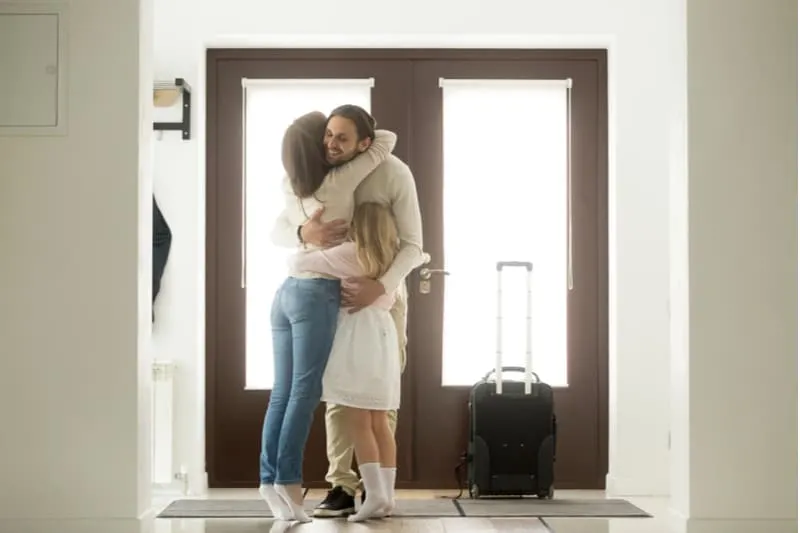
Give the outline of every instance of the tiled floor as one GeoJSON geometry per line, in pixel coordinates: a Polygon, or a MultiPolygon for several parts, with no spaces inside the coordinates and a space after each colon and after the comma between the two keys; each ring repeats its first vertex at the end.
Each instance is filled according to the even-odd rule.
{"type": "MultiPolygon", "coordinates": [[[[376,532],[429,533],[489,533],[493,532],[538,533],[668,533],[667,516],[668,500],[664,498],[627,498],[634,504],[652,514],[654,518],[597,519],[549,518],[541,520],[532,518],[423,518],[403,519],[395,518],[358,524],[349,523],[344,520],[316,519],[308,524],[289,523],[263,519],[156,519],[152,533],[283,533],[376,532]]],[[[258,498],[257,490],[231,490],[211,490],[207,498],[258,498]]],[[[556,498],[605,498],[605,493],[597,491],[562,491],[556,493],[556,498]]],[[[424,491],[400,491],[398,496],[402,498],[423,498],[436,496],[440,493],[424,491]]],[[[324,491],[312,491],[308,498],[319,498],[324,495],[324,491]]],[[[160,511],[170,499],[162,499],[156,503],[160,511]]]]}

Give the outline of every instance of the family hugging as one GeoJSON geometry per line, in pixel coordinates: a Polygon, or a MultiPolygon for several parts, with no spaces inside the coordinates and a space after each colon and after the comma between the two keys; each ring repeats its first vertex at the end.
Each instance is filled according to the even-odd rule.
{"type": "Polygon", "coordinates": [[[375,120],[362,108],[348,104],[335,109],[328,118],[316,111],[296,119],[286,130],[282,147],[285,205],[271,236],[276,245],[296,248],[289,261],[289,274],[274,296],[271,314],[275,379],[263,426],[260,465],[260,493],[277,519],[310,521],[303,508],[302,471],[304,449],[315,410],[320,401],[326,402],[326,433],[329,470],[326,478],[334,487],[315,511],[314,516],[347,516],[352,522],[389,516],[393,511],[396,470],[395,428],[400,400],[401,374],[405,366],[406,324],[406,276],[424,262],[421,217],[414,180],[408,166],[392,154],[397,138],[393,132],[375,129],[375,120]],[[354,496],[360,482],[351,468],[354,450],[366,496],[356,513],[354,496]]]}

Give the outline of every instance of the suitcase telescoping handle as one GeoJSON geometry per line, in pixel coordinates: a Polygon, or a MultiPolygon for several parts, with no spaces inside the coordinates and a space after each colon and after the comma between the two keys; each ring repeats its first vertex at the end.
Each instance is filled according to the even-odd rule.
{"type": "MultiPolygon", "coordinates": [[[[525,373],[526,371],[525,367],[509,366],[504,366],[500,369],[502,373],[508,372],[525,373]]],[[[485,374],[482,381],[488,381],[491,376],[497,372],[495,368],[485,374]]],[[[534,383],[540,383],[540,378],[536,372],[531,371],[530,373],[534,383]]]]}
{"type": "Polygon", "coordinates": [[[522,267],[527,271],[526,283],[527,289],[526,322],[526,349],[524,375],[524,388],[525,394],[530,394],[532,390],[532,377],[535,375],[532,370],[532,340],[531,336],[532,310],[532,274],[533,266],[532,262],[516,261],[500,261],[496,263],[497,275],[497,337],[495,371],[496,394],[502,394],[503,374],[502,318],[502,272],[505,268],[522,267]]]}

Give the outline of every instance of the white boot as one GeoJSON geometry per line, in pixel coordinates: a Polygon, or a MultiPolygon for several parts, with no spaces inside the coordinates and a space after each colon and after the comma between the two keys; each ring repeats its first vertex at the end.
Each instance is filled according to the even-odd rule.
{"type": "Polygon", "coordinates": [[[366,520],[370,518],[379,518],[384,516],[383,511],[387,503],[387,499],[382,479],[379,463],[368,463],[359,466],[367,496],[357,513],[348,517],[348,521],[353,522],[358,522],[366,520]]]}
{"type": "Polygon", "coordinates": [[[292,512],[290,508],[277,493],[273,485],[269,484],[264,484],[259,486],[259,493],[264,500],[266,501],[274,518],[278,520],[292,520],[292,512]]]}
{"type": "Polygon", "coordinates": [[[395,507],[395,494],[396,472],[396,467],[383,467],[380,469],[381,473],[381,478],[387,502],[383,510],[383,513],[385,517],[391,516],[395,507]]]}

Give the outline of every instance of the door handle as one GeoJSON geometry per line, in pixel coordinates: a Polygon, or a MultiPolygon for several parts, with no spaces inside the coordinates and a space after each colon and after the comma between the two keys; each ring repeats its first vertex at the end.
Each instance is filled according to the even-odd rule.
{"type": "Polygon", "coordinates": [[[433,274],[449,275],[450,273],[443,269],[436,269],[422,268],[419,272],[420,279],[426,281],[430,280],[433,274]]]}
{"type": "Polygon", "coordinates": [[[433,274],[449,275],[449,272],[443,269],[439,269],[421,268],[419,271],[419,292],[422,294],[430,294],[431,284],[430,280],[433,274]]]}

